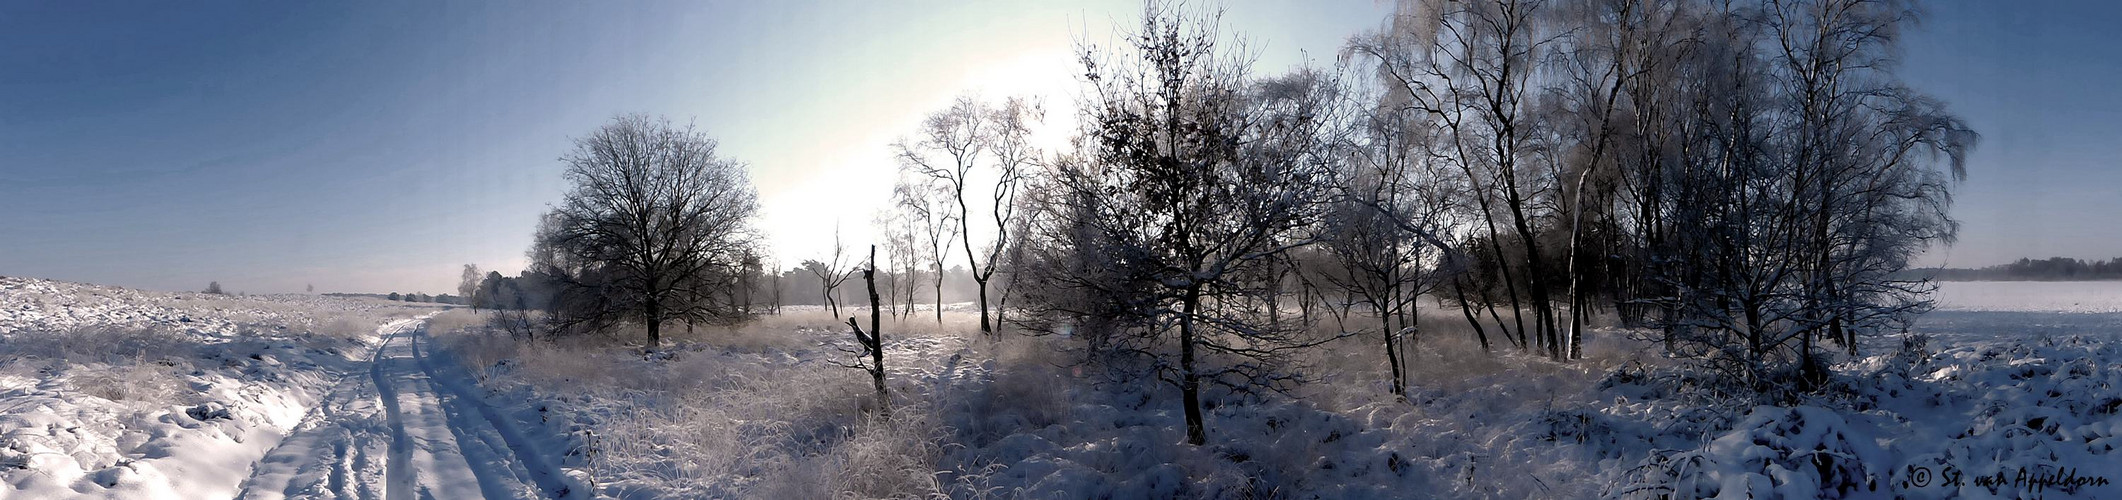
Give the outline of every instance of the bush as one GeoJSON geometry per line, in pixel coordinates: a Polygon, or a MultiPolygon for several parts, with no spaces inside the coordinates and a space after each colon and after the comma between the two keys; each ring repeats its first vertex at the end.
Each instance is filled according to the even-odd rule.
{"type": "Polygon", "coordinates": [[[486,326],[491,330],[506,333],[509,338],[527,340],[541,336],[542,315],[522,310],[505,309],[493,311],[487,318],[486,326]]]}
{"type": "Polygon", "coordinates": [[[1633,498],[1839,498],[1887,496],[1890,459],[1871,436],[1859,434],[1836,412],[1818,407],[1785,408],[1764,406],[1755,408],[1737,427],[1696,450],[1652,455],[1633,471],[1633,482],[1617,496],[1633,498]]]}
{"type": "Polygon", "coordinates": [[[428,331],[438,337],[458,333],[473,333],[486,322],[484,314],[467,309],[458,308],[443,311],[431,317],[428,321],[428,331]]]}
{"type": "Polygon", "coordinates": [[[112,364],[143,363],[157,361],[184,362],[200,347],[199,340],[164,329],[136,327],[102,324],[78,325],[64,332],[26,332],[7,337],[2,345],[16,355],[49,359],[75,364],[108,363],[112,364]]]}
{"type": "Polygon", "coordinates": [[[96,369],[75,371],[70,381],[72,386],[81,393],[112,401],[129,401],[145,403],[154,407],[180,403],[180,383],[170,367],[158,364],[142,363],[108,365],[96,369]]]}

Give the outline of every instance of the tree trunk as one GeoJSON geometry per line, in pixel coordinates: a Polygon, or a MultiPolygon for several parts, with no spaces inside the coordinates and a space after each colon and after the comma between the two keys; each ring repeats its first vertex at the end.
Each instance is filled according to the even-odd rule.
{"type": "Polygon", "coordinates": [[[648,335],[648,351],[654,351],[659,347],[660,341],[660,328],[663,319],[659,305],[653,301],[646,305],[646,312],[645,317],[648,335]]]}
{"type": "MultiPolygon", "coordinates": [[[[1568,282],[1570,326],[1567,332],[1566,347],[1566,359],[1575,359],[1581,356],[1580,338],[1583,324],[1583,281],[1578,263],[1581,241],[1581,222],[1583,206],[1584,186],[1591,169],[1588,168],[1578,176],[1576,184],[1577,191],[1574,210],[1571,217],[1570,239],[1566,255],[1566,278],[1568,282]]],[[[1597,161],[1597,149],[1603,149],[1603,142],[1595,151],[1592,161],[1595,165],[1597,161]]]]}
{"type": "MultiPolygon", "coordinates": [[[[890,303],[896,305],[900,287],[898,287],[896,277],[887,282],[886,293],[889,295],[890,303]]],[[[897,319],[899,315],[897,307],[889,308],[890,313],[893,318],[897,319]]],[[[879,305],[873,303],[873,308],[879,305]]]]}
{"type": "MultiPolygon", "coordinates": [[[[1509,269],[1508,262],[1502,250],[1503,245],[1493,216],[1488,214],[1486,195],[1478,196],[1482,206],[1483,217],[1487,224],[1490,236],[1490,250],[1495,259],[1513,311],[1517,334],[1518,346],[1522,351],[1529,347],[1523,315],[1523,307],[1517,295],[1517,283],[1509,269]]],[[[1493,304],[1490,304],[1490,312],[1498,322],[1498,326],[1507,336],[1510,330],[1501,321],[1500,317],[1496,315],[1493,304]]]]}
{"type": "Polygon", "coordinates": [[[1453,287],[1459,302],[1462,313],[1476,334],[1481,347],[1484,352],[1491,352],[1491,344],[1477,316],[1473,311],[1465,293],[1462,280],[1455,277],[1453,287]]]}
{"type": "Polygon", "coordinates": [[[1181,355],[1180,362],[1182,399],[1188,443],[1198,446],[1205,444],[1205,428],[1200,404],[1198,375],[1195,370],[1195,334],[1193,330],[1193,317],[1199,302],[1199,288],[1189,288],[1186,293],[1182,306],[1184,315],[1181,319],[1180,328],[1181,355]]]}
{"type": "Polygon", "coordinates": [[[975,278],[978,285],[979,290],[980,328],[982,333],[993,335],[994,330],[990,323],[987,278],[981,278],[976,274],[975,278]]]}
{"type": "Polygon", "coordinates": [[[1269,317],[1269,324],[1280,325],[1279,297],[1281,290],[1281,274],[1277,267],[1275,259],[1269,259],[1264,262],[1266,269],[1266,301],[1269,317]]]}
{"type": "MultiPolygon", "coordinates": [[[[984,277],[970,241],[969,223],[970,213],[964,198],[964,178],[957,179],[957,199],[959,207],[960,239],[967,254],[968,270],[973,276],[979,289],[980,327],[982,333],[992,333],[987,307],[987,279],[992,276],[984,277]]],[[[988,264],[990,274],[994,265],[992,258],[988,264]]],[[[999,239],[996,243],[999,247],[1003,243],[999,239]]]]}
{"type": "Polygon", "coordinates": [[[1317,298],[1313,296],[1313,288],[1308,280],[1304,280],[1300,273],[1299,296],[1300,319],[1306,325],[1313,324],[1313,314],[1314,302],[1317,298]]]}
{"type": "Polygon", "coordinates": [[[1384,337],[1385,349],[1392,379],[1389,387],[1393,395],[1405,397],[1404,379],[1399,351],[1396,345],[1397,330],[1393,327],[1393,319],[1395,315],[1388,308],[1378,304],[1374,309],[1380,318],[1384,337]]]}
{"type": "Polygon", "coordinates": [[[881,314],[880,298],[875,285],[875,246],[872,244],[870,251],[870,268],[863,271],[871,306],[870,315],[870,330],[869,337],[871,344],[868,349],[872,355],[871,372],[879,410],[886,416],[890,416],[890,403],[885,381],[880,320],[881,314]]]}
{"type": "Polygon", "coordinates": [[[916,305],[919,286],[917,271],[912,267],[907,267],[904,274],[907,276],[906,292],[904,304],[904,310],[901,316],[910,320],[917,310],[916,305]]]}
{"type": "Polygon", "coordinates": [[[1536,237],[1523,211],[1522,202],[1513,194],[1509,203],[1513,216],[1513,224],[1519,235],[1526,253],[1528,295],[1534,309],[1535,323],[1539,330],[1534,336],[1540,338],[1551,359],[1560,359],[1561,353],[1552,314],[1552,296],[1548,287],[1544,268],[1541,264],[1538,243],[1532,239],[1536,237]]]}

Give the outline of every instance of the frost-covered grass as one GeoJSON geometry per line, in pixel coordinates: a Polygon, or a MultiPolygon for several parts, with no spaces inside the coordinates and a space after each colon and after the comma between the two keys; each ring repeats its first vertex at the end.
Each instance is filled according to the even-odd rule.
{"type": "MultiPolygon", "coordinates": [[[[922,497],[940,490],[933,473],[942,431],[926,409],[925,388],[917,387],[928,353],[966,344],[955,335],[887,325],[892,361],[908,363],[894,368],[895,410],[889,420],[876,414],[867,380],[858,371],[831,365],[826,359],[846,359],[836,348],[846,344],[844,327],[819,311],[796,311],[734,329],[703,327],[688,335],[681,326],[666,336],[667,346],[655,357],[644,357],[638,347],[598,337],[523,342],[477,328],[464,328],[438,338],[497,395],[490,400],[526,412],[554,415],[543,420],[550,436],[570,442],[576,467],[597,484],[599,493],[624,498],[691,498],[712,497],[823,498],[842,491],[861,497],[922,497]]],[[[476,321],[446,320],[474,326],[476,321]]]]}
{"type": "Polygon", "coordinates": [[[299,295],[242,297],[191,293],[164,293],[34,279],[0,277],[0,483],[0,497],[41,498],[228,498],[248,472],[249,462],[266,451],[301,417],[325,385],[364,356],[376,326],[389,319],[409,316],[421,310],[387,302],[299,295]]]}
{"type": "Polygon", "coordinates": [[[674,334],[667,356],[644,360],[637,347],[597,338],[524,343],[466,328],[448,342],[507,400],[523,401],[518,411],[550,414],[547,432],[571,440],[603,494],[628,498],[742,497],[1171,498],[2121,498],[2122,458],[2113,453],[2122,424],[2122,372],[2112,363],[2122,352],[2122,310],[2105,308],[2122,290],[2065,284],[1947,283],[1940,307],[1909,334],[1874,339],[1834,367],[1834,389],[1787,407],[1755,407],[1719,398],[1709,379],[1610,326],[1591,331],[1583,360],[1560,364],[1514,349],[1501,339],[1485,354],[1460,322],[1447,315],[1423,317],[1424,335],[1410,346],[1408,397],[1388,395],[1382,350],[1374,334],[1340,340],[1301,356],[1298,369],[1308,381],[1285,393],[1206,392],[1208,445],[1185,445],[1177,391],[1157,381],[1117,379],[1072,365],[1061,338],[1003,335],[997,342],[974,334],[976,316],[953,308],[940,328],[925,315],[885,325],[895,407],[890,420],[875,418],[864,374],[825,362],[845,358],[846,326],[808,307],[741,327],[674,334]]]}
{"type": "MultiPolygon", "coordinates": [[[[875,406],[865,373],[833,365],[854,345],[844,324],[815,307],[798,307],[739,327],[667,328],[665,348],[650,357],[629,343],[639,332],[524,342],[493,331],[483,313],[450,309],[429,320],[438,345],[483,387],[487,406],[519,427],[573,482],[619,498],[1811,498],[2122,498],[2122,458],[2113,453],[2122,430],[2122,287],[2108,283],[1944,283],[1940,306],[1907,334],[1870,339],[1858,357],[1837,357],[1831,390],[1787,407],[1752,407],[1717,398],[1713,381],[1611,327],[1593,330],[1583,360],[1559,364],[1496,342],[1485,354],[1462,324],[1447,314],[1423,317],[1424,334],[1409,346],[1409,396],[1391,397],[1375,332],[1344,339],[1304,353],[1290,369],[1307,380],[1285,392],[1205,392],[1209,444],[1186,446],[1176,390],[1148,378],[1125,378],[1073,364],[1066,338],[976,334],[976,315],[955,304],[938,326],[928,310],[884,325],[892,400],[889,418],[875,406]]],[[[0,497],[207,498],[229,496],[258,458],[319,401],[322,390],[365,363],[377,323],[434,311],[393,302],[301,296],[234,297],[145,291],[0,277],[0,497]]]]}

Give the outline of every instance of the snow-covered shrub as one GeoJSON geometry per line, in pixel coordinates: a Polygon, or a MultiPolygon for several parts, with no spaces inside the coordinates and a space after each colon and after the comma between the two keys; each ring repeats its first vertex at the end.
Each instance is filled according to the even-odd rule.
{"type": "Polygon", "coordinates": [[[529,346],[522,342],[481,334],[467,334],[455,329],[457,333],[435,335],[436,343],[449,352],[473,374],[483,380],[509,371],[522,363],[519,359],[519,352],[529,346]]]}
{"type": "MultiPolygon", "coordinates": [[[[634,389],[653,388],[668,380],[667,371],[648,366],[616,367],[612,365],[628,358],[637,358],[638,354],[586,338],[562,339],[558,341],[525,341],[496,336],[469,342],[488,351],[472,354],[473,359],[493,360],[483,366],[490,368],[501,368],[518,372],[520,376],[542,385],[596,387],[616,387],[634,389]]],[[[679,387],[695,383],[678,378],[679,387]]]]}
{"type": "Polygon", "coordinates": [[[150,407],[180,403],[180,391],[182,384],[172,371],[171,367],[153,363],[122,363],[113,365],[99,365],[94,369],[80,370],[70,378],[71,385],[82,393],[112,401],[128,401],[144,403],[150,407]]]}
{"type": "Polygon", "coordinates": [[[8,336],[0,346],[15,355],[35,357],[72,363],[122,363],[188,359],[196,352],[200,342],[196,339],[169,329],[105,324],[84,324],[59,332],[21,332],[8,336]]]}
{"type": "Polygon", "coordinates": [[[915,411],[894,411],[890,418],[866,417],[844,439],[821,454],[804,457],[759,490],[764,498],[931,498],[943,491],[936,469],[936,461],[941,454],[941,444],[946,437],[929,414],[915,411]]]}
{"type": "Polygon", "coordinates": [[[2110,361],[2122,355],[2117,339],[2072,336],[2021,340],[1999,344],[1955,347],[1936,353],[1930,369],[1914,374],[1917,385],[1903,391],[1922,391],[1904,396],[1919,408],[1968,412],[1933,439],[1897,440],[1896,446],[1905,458],[1895,471],[1895,482],[1919,498],[2104,498],[2122,494],[2122,463],[2115,450],[2122,447],[2122,417],[2114,412],[2122,403],[2122,368],[2110,361]],[[2022,475],[2054,475],[2063,484],[2033,486],[2019,481],[2022,475]],[[2067,478],[2073,475],[2086,483],[2072,485],[2067,478]],[[1945,481],[1948,474],[1957,475],[1957,481],[1945,481]]]}
{"type": "Polygon", "coordinates": [[[428,319],[428,329],[430,334],[438,338],[460,333],[485,333],[483,332],[466,332],[476,327],[482,326],[486,323],[488,314],[464,308],[456,308],[437,313],[428,319]]]}
{"type": "MultiPolygon", "coordinates": [[[[972,446],[984,446],[1010,434],[1066,422],[1071,411],[1067,391],[1080,382],[1066,375],[1077,368],[1065,368],[1064,354],[1053,351],[1034,339],[1011,338],[997,344],[994,349],[994,368],[988,371],[987,383],[966,387],[959,392],[935,395],[951,419],[945,424],[953,429],[957,438],[972,446]]],[[[946,360],[946,364],[965,364],[980,363],[981,352],[946,360]]]]}
{"type": "Polygon", "coordinates": [[[312,330],[315,333],[342,338],[357,338],[373,334],[378,324],[385,320],[371,315],[332,315],[316,323],[312,330]]]}
{"type": "Polygon", "coordinates": [[[542,312],[513,309],[493,310],[486,320],[486,327],[504,333],[511,339],[527,339],[541,338],[546,330],[545,317],[542,312]]]}
{"type": "Polygon", "coordinates": [[[1758,406],[1737,427],[1696,450],[1655,453],[1637,466],[1630,483],[1614,493],[1623,498],[1806,498],[1833,499],[1856,498],[1893,498],[1888,485],[1890,457],[1876,444],[1873,436],[1850,425],[1840,414],[1824,408],[1805,406],[1791,408],[1758,406]]]}

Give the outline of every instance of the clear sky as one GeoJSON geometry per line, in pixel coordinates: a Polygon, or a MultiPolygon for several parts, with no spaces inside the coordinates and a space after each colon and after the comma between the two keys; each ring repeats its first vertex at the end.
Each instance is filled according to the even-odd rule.
{"type": "MultiPolygon", "coordinates": [[[[1114,27],[1133,25],[1140,3],[1112,0],[1086,2],[344,2],[168,3],[68,1],[0,3],[0,253],[0,273],[178,291],[201,288],[210,279],[241,291],[453,291],[458,266],[468,262],[509,273],[520,269],[536,217],[564,191],[557,159],[579,137],[619,113],[646,112],[693,122],[721,141],[723,154],[750,163],[773,253],[787,263],[824,254],[837,221],[851,247],[870,242],[870,213],[883,204],[895,173],[887,145],[959,93],[1041,96],[1062,107],[1075,91],[1073,42],[1108,42],[1114,27]]],[[[2020,256],[2122,256],[2113,221],[2122,211],[2122,149],[2122,45],[2111,34],[2122,19],[2106,4],[1970,2],[1937,3],[1905,53],[1907,79],[1946,100],[1985,136],[1955,212],[1965,223],[1961,246],[1927,258],[1959,266],[1991,265],[2020,256]]],[[[1379,25],[1389,5],[1357,0],[1345,2],[1236,1],[1226,6],[1225,29],[1246,33],[1259,54],[1259,72],[1277,72],[1307,59],[1327,65],[1346,36],[1379,25]]],[[[1057,112],[1051,125],[1066,129],[1067,112],[1057,112]]]]}
{"type": "Polygon", "coordinates": [[[1960,0],[1928,2],[1928,16],[1908,40],[1901,75],[1913,86],[1942,99],[1983,137],[1970,161],[1968,181],[1957,188],[1953,216],[1963,222],[1959,244],[1927,254],[1923,263],[1965,268],[1999,264],[2021,257],[2041,258],[2059,256],[2104,260],[2122,256],[2122,153],[2122,3],[2106,1],[2049,1],[2013,2],[1960,0]]]}

